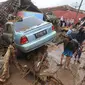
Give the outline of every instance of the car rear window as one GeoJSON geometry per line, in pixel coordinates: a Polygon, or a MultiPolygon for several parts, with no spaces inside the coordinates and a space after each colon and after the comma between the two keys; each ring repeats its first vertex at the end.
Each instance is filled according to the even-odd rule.
{"type": "Polygon", "coordinates": [[[39,19],[35,17],[31,17],[23,19],[23,21],[17,22],[14,24],[15,30],[18,31],[23,31],[30,28],[31,27],[39,25],[43,23],[44,21],[39,19]]]}

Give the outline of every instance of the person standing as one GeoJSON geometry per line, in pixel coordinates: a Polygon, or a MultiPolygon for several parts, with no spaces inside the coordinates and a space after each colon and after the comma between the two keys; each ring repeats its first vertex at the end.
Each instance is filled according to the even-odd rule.
{"type": "Polygon", "coordinates": [[[61,16],[60,21],[60,27],[64,26],[63,25],[63,19],[64,21],[63,16],[61,16]]]}
{"type": "Polygon", "coordinates": [[[63,63],[64,54],[66,51],[66,47],[68,43],[71,39],[70,37],[66,36],[65,36],[63,40],[59,41],[56,45],[57,47],[58,45],[63,43],[64,45],[64,50],[61,55],[61,59],[59,64],[58,65],[58,66],[62,66],[63,65],[62,61],[63,63]]]}
{"type": "Polygon", "coordinates": [[[77,40],[73,39],[72,39],[69,37],[68,37],[61,42],[57,43],[58,46],[60,43],[64,43],[64,50],[61,56],[60,64],[56,64],[59,66],[60,66],[64,65],[62,63],[64,56],[66,56],[65,65],[64,67],[68,69],[69,69],[69,67],[70,61],[74,53],[77,49],[78,48],[78,44],[77,40]]]}
{"type": "Polygon", "coordinates": [[[76,38],[80,45],[76,52],[74,56],[75,58],[74,62],[75,60],[76,62],[77,56],[78,58],[77,62],[80,64],[80,60],[82,52],[83,47],[82,46],[83,42],[85,39],[85,30],[84,32],[85,28],[85,24],[83,24],[79,31],[79,32],[76,36],[76,38]]]}
{"type": "Polygon", "coordinates": [[[83,46],[82,45],[80,46],[79,47],[75,53],[75,60],[74,60],[75,62],[78,56],[78,58],[77,62],[80,64],[80,59],[82,52],[83,46]]]}
{"type": "Polygon", "coordinates": [[[70,62],[72,57],[74,53],[78,48],[79,45],[77,40],[76,39],[72,39],[71,42],[70,40],[66,47],[66,51],[64,53],[65,57],[66,55],[65,68],[67,68],[68,70],[70,62]]]}

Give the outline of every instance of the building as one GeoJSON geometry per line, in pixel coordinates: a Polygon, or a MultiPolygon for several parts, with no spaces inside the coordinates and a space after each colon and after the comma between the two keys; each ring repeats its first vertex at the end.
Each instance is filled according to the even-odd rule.
{"type": "Polygon", "coordinates": [[[61,18],[63,16],[64,19],[74,19],[75,23],[77,23],[79,19],[83,18],[85,16],[84,11],[80,10],[80,12],[79,12],[77,17],[76,18],[77,13],[77,9],[76,9],[72,7],[67,5],[62,5],[64,6],[53,7],[41,9],[40,10],[45,13],[48,12],[52,12],[57,18],[61,18]]]}

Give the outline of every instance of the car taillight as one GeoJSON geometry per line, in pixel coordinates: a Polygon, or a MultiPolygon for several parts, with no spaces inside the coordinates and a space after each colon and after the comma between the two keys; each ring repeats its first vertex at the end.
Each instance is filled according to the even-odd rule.
{"type": "Polygon", "coordinates": [[[24,44],[28,42],[28,40],[26,36],[22,36],[24,37],[21,37],[20,42],[20,44],[24,44]]]}
{"type": "Polygon", "coordinates": [[[55,29],[55,27],[53,25],[52,28],[53,32],[55,29]]]}

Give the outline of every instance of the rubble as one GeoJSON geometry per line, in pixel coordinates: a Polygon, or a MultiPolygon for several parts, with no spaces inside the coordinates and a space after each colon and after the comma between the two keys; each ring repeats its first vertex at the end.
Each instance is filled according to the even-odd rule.
{"type": "Polygon", "coordinates": [[[9,0],[0,4],[0,23],[3,25],[6,23],[9,18],[11,14],[16,15],[18,11],[24,10],[28,11],[41,12],[31,1],[32,0],[9,0]]]}
{"type": "MultiPolygon", "coordinates": [[[[0,74],[1,72],[0,80],[2,83],[2,85],[12,85],[12,80],[10,84],[11,77],[9,77],[13,74],[15,75],[17,74],[12,73],[11,75],[9,72],[10,70],[11,72],[10,68],[12,63],[18,70],[18,74],[21,73],[21,76],[17,79],[21,79],[20,78],[24,80],[25,80],[26,76],[27,78],[29,74],[32,73],[34,78],[34,82],[32,83],[31,81],[32,85],[68,85],[68,82],[70,81],[71,84],[69,84],[70,85],[74,83],[74,85],[76,85],[75,83],[76,79],[78,81],[76,78],[78,77],[78,73],[77,72],[79,69],[75,67],[80,67],[76,64],[70,63],[72,64],[74,68],[71,69],[73,70],[68,71],[62,68],[58,68],[56,64],[58,63],[58,59],[56,59],[61,55],[59,54],[57,54],[63,50],[60,48],[59,47],[56,54],[56,49],[58,49],[54,47],[56,47],[52,42],[52,46],[47,45],[49,46],[47,47],[47,46],[41,48],[37,51],[33,52],[32,50],[31,55],[29,53],[27,57],[29,58],[25,64],[24,65],[20,65],[23,63],[18,62],[18,61],[15,56],[15,50],[13,46],[11,44],[7,49],[7,51],[3,58],[2,55],[1,56],[0,59],[0,74]],[[52,55],[52,58],[48,61],[48,52],[49,52],[50,55],[52,55]],[[50,61],[50,64],[52,64],[50,69],[52,70],[52,73],[49,69],[49,63],[50,61]],[[4,83],[4,82],[9,79],[9,82],[8,83],[4,83]],[[46,49],[48,48],[49,47],[50,47],[50,51],[46,51],[48,50],[46,49]],[[53,65],[54,61],[56,63],[54,67],[53,65]],[[55,72],[54,70],[53,72],[53,68],[56,68],[55,72]],[[46,72],[47,68],[50,72],[47,71],[47,74],[46,72]],[[55,56],[54,60],[53,57],[54,56],[55,56]],[[55,53],[54,51],[55,49],[55,53]],[[57,56],[57,58],[55,57],[57,56]],[[69,76],[70,74],[70,78],[69,76]]],[[[36,6],[34,6],[30,0],[8,0],[8,1],[1,4],[0,7],[0,23],[4,25],[5,23],[8,19],[11,13],[12,14],[16,15],[17,12],[21,10],[30,10],[40,12],[36,6]]],[[[64,34],[60,33],[58,37],[56,38],[55,42],[57,42],[60,38],[61,36],[61,40],[64,34]]],[[[80,84],[81,85],[85,85],[84,82],[85,84],[85,77],[84,77],[80,84]]],[[[85,70],[85,66],[84,66],[82,67],[80,68],[84,70],[85,70]]],[[[29,81],[26,82],[27,84],[28,85],[29,81]]],[[[22,84],[22,85],[26,85],[26,84],[22,84]]],[[[14,72],[16,70],[12,71],[14,72]]],[[[0,54],[3,54],[1,53],[0,53],[0,54]]],[[[16,83],[14,84],[16,85],[16,83]]],[[[19,85],[18,83],[17,85],[19,85]]],[[[30,83],[29,85],[31,85],[30,83]]],[[[5,49],[6,51],[6,48],[5,49]]],[[[3,52],[3,49],[2,51],[3,52]]],[[[13,67],[12,68],[13,70],[13,67]]],[[[1,49],[0,50],[1,51],[1,49]]]]}
{"type": "Polygon", "coordinates": [[[10,71],[9,69],[10,65],[10,61],[11,63],[15,63],[13,64],[19,69],[20,73],[22,68],[21,66],[17,61],[16,59],[15,50],[13,46],[11,45],[10,44],[5,55],[4,56],[4,60],[2,68],[2,72],[0,78],[0,82],[5,82],[10,76],[9,70],[10,71]]]}
{"type": "Polygon", "coordinates": [[[73,63],[73,61],[72,59],[71,66],[71,70],[66,70],[62,67],[58,67],[57,64],[58,63],[60,58],[59,57],[62,49],[61,46],[57,48],[54,44],[50,44],[48,45],[47,54],[48,54],[44,61],[42,61],[44,62],[40,64],[40,62],[44,59],[43,57],[44,53],[47,53],[43,50],[41,49],[45,49],[43,47],[35,51],[31,51],[33,52],[29,53],[28,57],[29,56],[31,57],[29,58],[24,61],[24,59],[18,60],[18,61],[21,65],[23,69],[23,73],[21,74],[20,75],[20,70],[18,69],[16,74],[15,72],[14,67],[10,65],[11,67],[10,71],[13,70],[11,74],[9,74],[13,76],[11,77],[10,77],[7,83],[4,83],[4,85],[11,83],[14,85],[20,85],[18,84],[25,85],[23,84],[27,85],[41,85],[43,84],[41,83],[45,83],[43,85],[46,85],[46,84],[50,85],[55,84],[53,85],[69,85],[67,84],[72,85],[84,85],[84,79],[83,81],[84,76],[83,72],[85,72],[84,70],[82,70],[84,65],[82,63],[81,67],[82,65],[82,69],[79,69],[80,65],[76,64],[78,63],[73,63]],[[30,79],[30,82],[28,78],[30,74],[34,74],[30,76],[34,78],[32,79],[30,79]],[[15,83],[15,84],[11,82],[15,82],[15,81],[19,83],[15,83]],[[69,80],[68,81],[68,82],[65,81],[69,80]],[[57,58],[56,56],[57,54],[57,58]],[[82,75],[81,73],[82,71],[82,75]],[[16,77],[17,79],[15,79],[16,77]],[[18,79],[18,81],[16,80],[18,79]],[[25,83],[27,82],[27,84],[25,83]],[[27,78],[27,81],[26,80],[27,78]],[[21,82],[23,83],[20,83],[21,82]],[[56,84],[55,83],[56,81],[56,84]],[[81,83],[83,84],[80,84],[81,83]]]}
{"type": "Polygon", "coordinates": [[[42,72],[44,72],[44,70],[48,68],[49,64],[47,58],[48,57],[47,48],[49,47],[45,46],[44,46],[38,49],[35,53],[35,50],[33,54],[33,51],[31,56],[32,58],[28,60],[29,64],[27,66],[26,64],[22,66],[23,65],[20,65],[16,58],[15,54],[15,50],[13,46],[11,45],[10,44],[5,55],[4,56],[4,61],[2,69],[2,72],[0,78],[0,82],[4,83],[9,77],[10,79],[10,72],[9,74],[10,70],[10,65],[13,64],[17,67],[20,73],[22,73],[22,78],[24,78],[28,75],[31,73],[29,72],[33,73],[33,74],[35,78],[34,84],[32,85],[40,85],[38,84],[42,85],[43,82],[45,84],[43,85],[47,85],[48,83],[48,85],[52,84],[57,85],[63,85],[61,81],[58,79],[57,79],[51,75],[49,74],[47,75],[43,74],[41,75],[42,72]]]}

